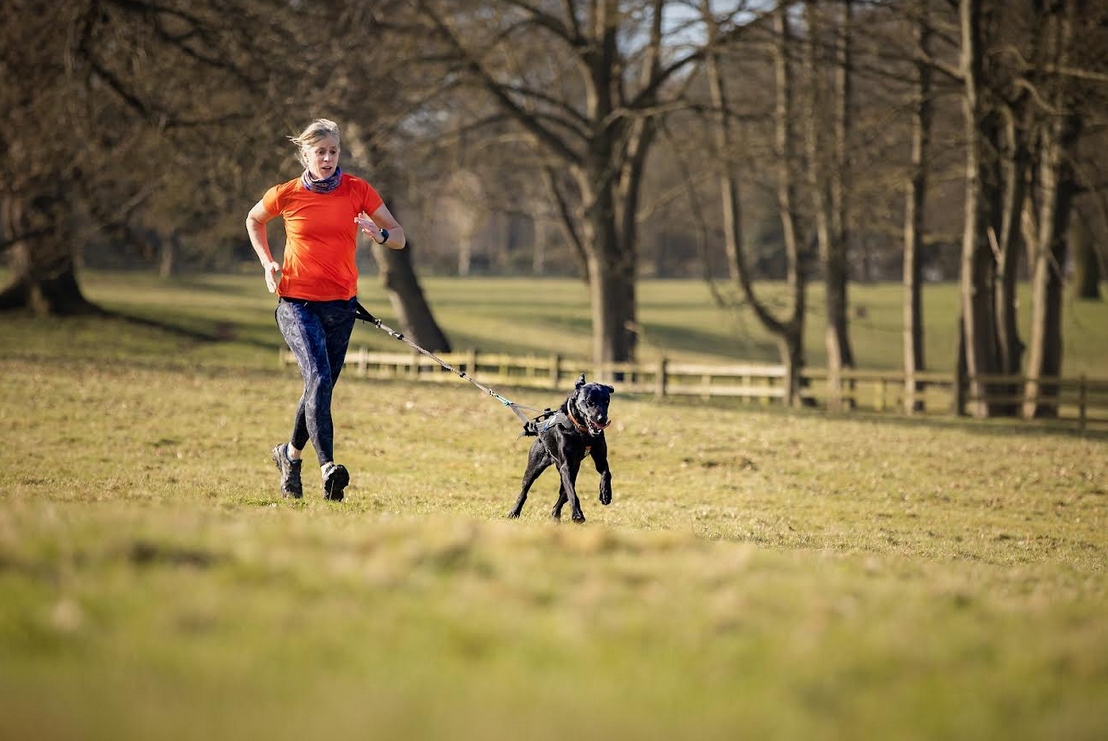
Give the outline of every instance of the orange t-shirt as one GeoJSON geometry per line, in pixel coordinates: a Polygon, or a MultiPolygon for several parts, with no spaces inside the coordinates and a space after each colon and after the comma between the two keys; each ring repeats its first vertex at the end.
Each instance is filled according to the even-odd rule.
{"type": "Polygon", "coordinates": [[[300,177],[270,188],[261,200],[268,214],[283,216],[286,234],[281,280],[277,292],[280,296],[318,301],[343,300],[356,296],[358,275],[355,260],[357,226],[353,218],[362,212],[372,215],[384,202],[372,186],[360,178],[343,173],[340,185],[331,193],[316,193],[303,188],[300,177]]]}

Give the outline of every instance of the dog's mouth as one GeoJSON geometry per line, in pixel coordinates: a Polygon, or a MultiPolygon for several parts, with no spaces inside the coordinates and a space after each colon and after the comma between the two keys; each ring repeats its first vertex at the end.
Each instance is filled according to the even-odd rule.
{"type": "Polygon", "coordinates": [[[594,436],[601,434],[601,432],[610,426],[611,422],[610,420],[602,423],[594,420],[586,415],[586,426],[590,434],[594,436]]]}

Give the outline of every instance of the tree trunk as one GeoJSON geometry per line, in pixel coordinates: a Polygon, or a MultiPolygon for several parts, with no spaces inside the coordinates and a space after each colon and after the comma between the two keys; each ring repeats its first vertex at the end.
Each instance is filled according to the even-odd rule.
{"type": "Polygon", "coordinates": [[[1096,251],[1093,247],[1090,231],[1084,219],[1079,214],[1075,214],[1078,218],[1071,218],[1069,238],[1070,246],[1073,256],[1073,269],[1074,290],[1076,298],[1083,300],[1099,301],[1101,272],[1096,251]]]}
{"type": "Polygon", "coordinates": [[[1057,416],[1058,385],[1042,382],[1047,378],[1059,375],[1061,368],[1062,345],[1061,328],[1061,302],[1063,291],[1062,267],[1066,257],[1065,232],[1059,233],[1059,227],[1068,219],[1071,197],[1058,163],[1060,142],[1047,143],[1041,174],[1042,200],[1039,219],[1040,230],[1039,247],[1032,278],[1032,310],[1024,414],[1028,418],[1057,416]]]}
{"type": "MultiPolygon", "coordinates": [[[[634,220],[641,178],[641,163],[628,163],[621,154],[621,137],[626,136],[628,160],[644,157],[652,137],[641,129],[642,120],[625,128],[608,124],[594,128],[588,140],[582,165],[575,169],[584,207],[583,238],[592,304],[593,349],[594,362],[600,365],[630,361],[634,358],[636,321],[634,220]],[[640,136],[641,150],[631,141],[640,136]]],[[[595,49],[586,56],[589,84],[586,99],[587,118],[591,121],[605,121],[614,113],[619,78],[614,65],[619,56],[617,41],[620,16],[617,0],[600,0],[589,9],[589,23],[595,30],[595,49]]],[[[648,70],[654,64],[649,58],[646,63],[648,70]]]]}
{"type": "MultiPolygon", "coordinates": [[[[405,334],[414,342],[430,352],[451,352],[451,344],[435,318],[416,275],[413,257],[414,241],[409,237],[403,250],[394,250],[370,240],[373,255],[377,264],[381,283],[389,293],[389,300],[405,334]]],[[[406,193],[405,176],[388,158],[385,152],[378,149],[371,141],[365,143],[369,149],[370,159],[375,165],[375,180],[388,203],[388,193],[406,193]]],[[[388,207],[395,216],[398,210],[394,204],[388,207]]]]}
{"type": "Polygon", "coordinates": [[[181,249],[179,232],[175,229],[168,239],[163,237],[159,238],[159,276],[163,278],[169,278],[177,274],[178,265],[181,249]]]}
{"type": "Polygon", "coordinates": [[[549,243],[548,224],[545,216],[540,216],[537,212],[534,218],[534,232],[532,266],[532,273],[537,276],[545,274],[547,252],[549,243]]]}
{"type": "MultiPolygon", "coordinates": [[[[791,96],[791,78],[787,57],[789,38],[787,6],[783,3],[775,14],[775,64],[777,89],[775,118],[779,161],[778,201],[785,235],[785,245],[788,262],[788,283],[791,290],[792,314],[785,320],[778,319],[756,295],[742,244],[742,225],[738,194],[738,180],[733,159],[725,154],[731,150],[731,132],[729,124],[729,104],[724,79],[720,73],[718,52],[710,51],[706,58],[706,67],[714,113],[712,120],[713,143],[717,160],[720,164],[719,179],[730,273],[763,327],[775,337],[785,373],[783,385],[784,403],[795,407],[802,403],[800,376],[804,366],[803,338],[804,294],[805,285],[796,235],[791,167],[793,140],[788,124],[792,113],[791,96]]],[[[711,20],[710,8],[704,5],[701,16],[707,21],[711,20]]]]}
{"type": "Polygon", "coordinates": [[[850,61],[850,2],[846,3],[839,35],[842,57],[836,61],[836,89],[833,157],[828,163],[827,148],[821,127],[825,102],[820,73],[825,61],[819,58],[818,50],[823,41],[823,29],[815,0],[805,2],[808,35],[805,51],[808,90],[805,122],[809,186],[812,192],[817,240],[825,281],[825,305],[827,317],[825,336],[828,370],[829,408],[839,408],[842,403],[841,373],[844,367],[853,367],[853,358],[848,334],[846,241],[848,237],[847,214],[848,163],[846,150],[850,127],[849,97],[850,78],[847,66],[850,61]]]}
{"type": "Polygon", "coordinates": [[[826,267],[828,292],[827,306],[828,322],[826,343],[829,357],[836,357],[839,368],[855,366],[848,330],[848,281],[849,205],[851,186],[851,172],[849,152],[849,142],[852,125],[851,103],[852,99],[852,0],[843,0],[843,13],[839,31],[840,58],[835,66],[837,83],[837,100],[835,120],[834,166],[830,175],[831,216],[832,238],[826,267]]]}
{"type": "MultiPolygon", "coordinates": [[[[1032,281],[1032,314],[1024,411],[1026,417],[1057,417],[1057,384],[1044,383],[1044,379],[1060,375],[1062,363],[1062,343],[1061,324],[1064,271],[1067,254],[1067,234],[1076,186],[1073,163],[1080,127],[1080,118],[1075,114],[1071,91],[1060,81],[1053,99],[1054,114],[1043,130],[1040,139],[1041,154],[1039,160],[1039,204],[1037,252],[1032,281]]],[[[1065,65],[1069,58],[1077,1],[1068,0],[1047,19],[1059,66],[1065,65]]]]}
{"type": "Polygon", "coordinates": [[[0,293],[0,311],[28,309],[37,314],[58,316],[99,313],[100,309],[85,298],[78,283],[73,252],[60,237],[65,211],[61,196],[49,184],[38,189],[38,195],[28,199],[5,198],[0,212],[0,233],[10,249],[11,282],[0,293]]]}
{"type": "MultiPolygon", "coordinates": [[[[1005,375],[1020,375],[1024,345],[1019,335],[1017,311],[1017,283],[1020,260],[1024,247],[1022,243],[1020,223],[1026,191],[1026,176],[1030,161],[1030,154],[1026,144],[1026,132],[1022,118],[1026,96],[1021,96],[1017,101],[1003,109],[1002,125],[996,130],[995,148],[999,155],[997,170],[999,184],[993,221],[989,235],[998,261],[995,300],[998,372],[1005,375]]],[[[1005,403],[996,405],[993,412],[1008,416],[1019,415],[1019,403],[1005,403]]],[[[1015,397],[1020,393],[1019,385],[1005,384],[1000,389],[1001,395],[1015,397]]]]}
{"type": "Polygon", "coordinates": [[[414,342],[430,352],[451,352],[449,341],[435,319],[414,271],[412,258],[413,242],[409,237],[404,250],[395,250],[373,243],[372,248],[379,270],[381,283],[388,290],[390,303],[406,335],[414,342]]]}
{"type": "Polygon", "coordinates": [[[633,358],[634,339],[632,330],[635,325],[633,265],[624,259],[612,212],[614,206],[611,185],[596,193],[590,191],[591,183],[604,180],[595,173],[585,175],[580,185],[585,196],[586,212],[583,227],[592,314],[593,342],[593,359],[598,365],[625,362],[633,358]]]}
{"type": "Polygon", "coordinates": [[[37,315],[63,316],[100,313],[99,309],[84,297],[77,280],[75,266],[72,256],[44,263],[38,258],[36,249],[29,244],[33,240],[22,240],[11,247],[11,264],[12,280],[0,293],[0,311],[22,309],[29,309],[37,315]]]}
{"type": "Polygon", "coordinates": [[[712,124],[713,139],[716,162],[719,169],[719,183],[722,206],[723,232],[729,276],[736,284],[743,286],[745,280],[749,283],[743,252],[742,213],[738,190],[738,179],[732,153],[732,141],[730,121],[729,103],[720,69],[718,53],[710,53],[706,61],[706,68],[714,114],[712,124]]]}
{"type": "Polygon", "coordinates": [[[459,277],[466,277],[470,275],[471,269],[472,256],[473,234],[464,232],[458,235],[457,243],[458,249],[458,254],[457,273],[459,277]]]}
{"type": "Polygon", "coordinates": [[[931,32],[926,0],[918,4],[917,43],[920,59],[916,66],[917,76],[917,88],[913,114],[911,167],[908,175],[905,214],[905,239],[903,273],[904,289],[904,368],[906,376],[904,399],[904,409],[907,414],[923,410],[923,402],[918,396],[923,389],[913,376],[925,369],[922,310],[922,290],[921,251],[923,243],[925,209],[932,113],[931,94],[931,67],[925,60],[930,57],[931,32]]]}
{"type": "Polygon", "coordinates": [[[788,350],[788,357],[784,359],[788,375],[786,379],[786,401],[791,406],[801,405],[799,374],[804,364],[803,341],[803,329],[805,306],[805,284],[796,219],[792,164],[794,156],[794,142],[790,124],[793,119],[792,90],[792,79],[788,55],[791,38],[788,15],[788,3],[782,2],[773,17],[776,34],[775,54],[775,140],[778,158],[778,178],[777,197],[787,261],[787,282],[792,303],[792,314],[781,328],[782,339],[788,350]]]}
{"type": "Polygon", "coordinates": [[[996,373],[996,341],[993,287],[994,258],[986,234],[986,202],[982,178],[983,145],[981,131],[983,116],[982,92],[980,88],[982,66],[980,0],[960,0],[960,13],[962,44],[961,67],[965,87],[963,101],[966,141],[965,212],[961,266],[961,303],[963,316],[966,368],[969,378],[969,410],[976,418],[990,415],[990,407],[986,400],[989,390],[981,377],[996,373]]]}

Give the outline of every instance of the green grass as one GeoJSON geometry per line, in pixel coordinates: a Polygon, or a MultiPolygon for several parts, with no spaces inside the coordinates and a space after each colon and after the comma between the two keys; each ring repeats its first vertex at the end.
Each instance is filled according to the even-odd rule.
{"type": "MultiPolygon", "coordinates": [[[[355,475],[346,503],[328,504],[312,493],[299,504],[277,498],[268,449],[285,434],[300,386],[293,370],[278,368],[270,298],[242,278],[204,277],[179,285],[141,276],[90,275],[89,296],[118,311],[163,321],[179,331],[113,320],[52,321],[0,315],[0,420],[6,432],[0,470],[0,738],[583,738],[1040,738],[1101,739],[1108,733],[1108,453],[1105,437],[996,422],[928,421],[725,408],[615,396],[609,434],[615,494],[611,507],[598,505],[595,472],[580,474],[587,525],[553,524],[546,518],[558,486],[550,472],[539,480],[520,522],[506,522],[526,454],[511,414],[471,389],[345,379],[336,390],[338,453],[355,475]]],[[[586,353],[584,290],[569,282],[435,280],[426,288],[445,325],[482,348],[586,353]],[[554,289],[573,298],[565,309],[549,293],[554,289]]],[[[698,285],[655,283],[642,289],[647,337],[667,336],[661,327],[700,325],[701,338],[674,333],[652,347],[704,357],[727,330],[715,310],[696,305],[698,285]]],[[[896,304],[895,290],[862,288],[872,306],[896,304]]],[[[388,303],[369,285],[362,297],[384,317],[388,303]]],[[[547,407],[560,399],[528,390],[525,402],[547,407]]],[[[1085,348],[1077,363],[1100,364],[1102,348],[1085,348]]],[[[354,345],[381,339],[361,328],[354,345]]]]}
{"type": "MultiPolygon", "coordinates": [[[[102,321],[33,322],[7,329],[17,352],[100,359],[108,354],[124,357],[152,353],[187,364],[249,363],[252,367],[269,367],[281,341],[272,318],[273,299],[255,273],[243,276],[225,275],[163,280],[144,273],[84,272],[82,281],[87,296],[109,309],[166,325],[177,333],[129,331],[110,344],[101,343],[102,321]],[[205,343],[204,337],[231,338],[235,342],[205,343]]],[[[548,356],[553,353],[587,360],[591,355],[590,313],[586,288],[580,281],[565,279],[486,278],[467,279],[429,278],[422,283],[436,316],[455,348],[548,356]]],[[[688,361],[779,361],[776,346],[749,311],[726,311],[715,307],[701,281],[642,281],[639,287],[640,359],[652,360],[662,356],[688,361]]],[[[883,370],[902,368],[902,289],[895,283],[851,286],[851,336],[858,368],[883,370]]],[[[1077,301],[1067,296],[1063,311],[1064,375],[1108,377],[1108,302],[1077,301]]],[[[929,284],[924,288],[925,358],[930,370],[952,372],[957,349],[958,292],[955,284],[929,284]]],[[[822,286],[815,284],[809,290],[806,353],[810,366],[825,366],[822,286]]],[[[387,323],[399,328],[385,293],[375,278],[362,278],[359,295],[363,304],[387,323]]],[[[351,345],[382,349],[406,349],[377,329],[358,323],[351,345]]],[[[1031,300],[1027,286],[1020,286],[1021,337],[1027,342],[1031,300]]],[[[781,296],[781,286],[770,284],[759,289],[771,301],[781,296]]],[[[0,285],[7,277],[0,269],[0,285]]]]}

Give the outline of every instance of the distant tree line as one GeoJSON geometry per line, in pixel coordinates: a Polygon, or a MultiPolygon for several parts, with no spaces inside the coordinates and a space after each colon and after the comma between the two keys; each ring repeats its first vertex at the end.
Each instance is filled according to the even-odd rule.
{"type": "Polygon", "coordinates": [[[856,363],[850,338],[850,283],[898,276],[904,284],[904,364],[909,374],[924,371],[921,285],[926,279],[956,278],[962,285],[960,370],[972,379],[1021,372],[1033,380],[1024,408],[991,404],[989,384],[975,380],[973,414],[1051,414],[1049,378],[1060,373],[1062,292],[1068,284],[1082,297],[1097,298],[1108,257],[1108,156],[1104,152],[1108,89],[1108,6],[1086,0],[798,0],[790,2],[695,0],[401,0],[353,2],[79,0],[58,6],[11,0],[0,6],[0,152],[0,246],[13,274],[0,305],[63,313],[94,310],[80,295],[78,260],[156,263],[166,275],[181,265],[219,265],[246,252],[241,216],[267,186],[298,171],[283,137],[320,114],[343,122],[348,166],[375,181],[416,237],[414,251],[371,253],[406,330],[429,349],[449,347],[420,289],[414,267],[444,272],[505,271],[579,275],[589,285],[596,361],[632,359],[638,338],[636,282],[642,276],[703,276],[720,307],[749,309],[777,340],[793,403],[799,403],[805,317],[814,309],[827,315],[826,354],[832,376],[856,363]],[[1016,322],[1016,284],[1023,279],[1032,285],[1032,329],[1022,338],[1016,322]],[[824,306],[809,307],[806,288],[814,280],[825,284],[824,306]],[[784,280],[787,291],[763,295],[765,279],[784,280]]]}

